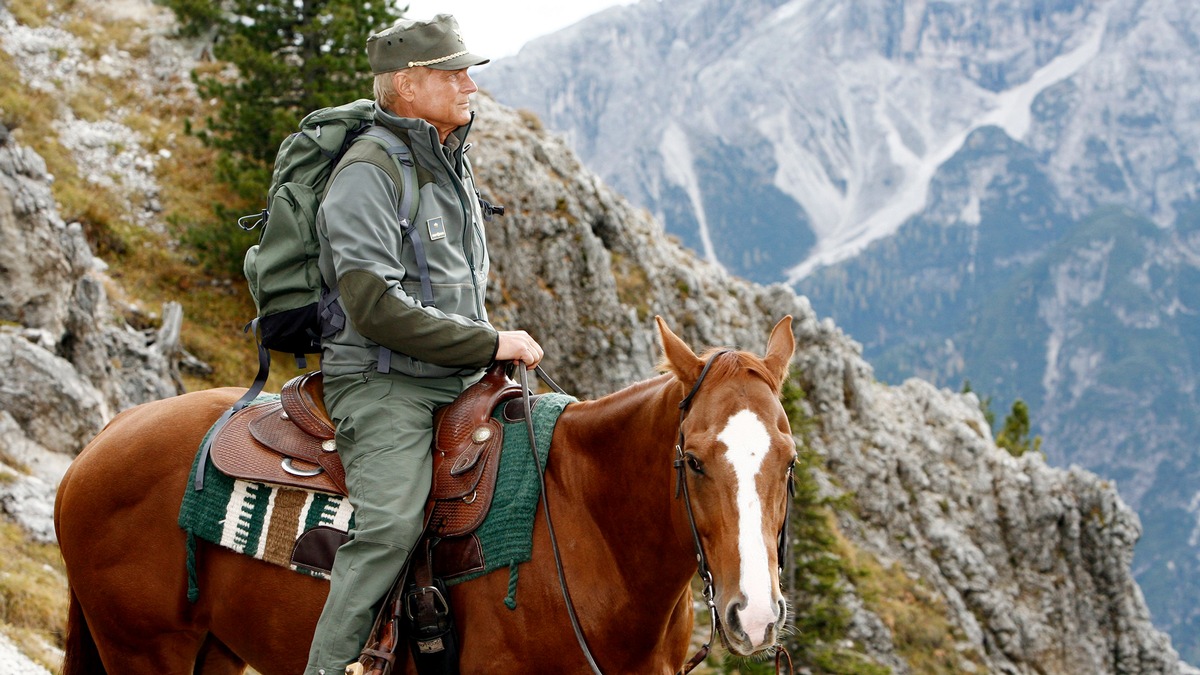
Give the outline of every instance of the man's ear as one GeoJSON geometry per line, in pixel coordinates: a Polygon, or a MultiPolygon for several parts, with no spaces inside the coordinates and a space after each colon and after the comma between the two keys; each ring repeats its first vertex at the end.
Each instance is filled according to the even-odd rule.
{"type": "Polygon", "coordinates": [[[416,98],[415,83],[413,79],[409,73],[402,69],[396,71],[392,74],[394,86],[398,97],[407,103],[413,102],[416,98]]]}

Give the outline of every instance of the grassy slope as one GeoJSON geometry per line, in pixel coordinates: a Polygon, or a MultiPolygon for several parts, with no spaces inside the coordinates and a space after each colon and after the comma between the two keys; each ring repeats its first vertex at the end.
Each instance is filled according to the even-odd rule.
{"type": "MultiPolygon", "coordinates": [[[[0,88],[0,120],[12,131],[13,139],[41,154],[54,178],[53,192],[65,222],[81,222],[96,255],[110,266],[108,274],[117,282],[107,289],[124,303],[147,308],[142,314],[132,312],[125,318],[139,328],[151,324],[163,302],[180,301],[185,311],[184,347],[214,368],[212,376],[184,378],[190,390],[251,380],[254,365],[253,346],[240,330],[253,313],[253,305],[241,279],[219,278],[206,273],[195,263],[195,255],[177,244],[186,231],[199,228],[234,228],[235,224],[214,222],[213,205],[220,202],[240,213],[255,210],[255,205],[233,203],[229,191],[211,180],[216,154],[186,132],[188,121],[200,121],[209,111],[185,86],[191,74],[179,72],[169,94],[148,98],[126,81],[95,73],[78,75],[68,83],[57,83],[62,94],[52,94],[24,86],[12,57],[0,52],[0,81],[19,85],[0,88]],[[143,153],[160,156],[156,170],[165,236],[135,224],[123,198],[83,179],[69,151],[59,141],[56,121],[69,114],[82,119],[111,119],[132,129],[140,138],[143,153]]],[[[32,27],[58,26],[89,41],[83,50],[90,59],[121,51],[138,58],[149,53],[148,34],[129,19],[114,19],[104,6],[72,0],[63,5],[40,0],[12,0],[8,7],[19,23],[32,27]]]]}

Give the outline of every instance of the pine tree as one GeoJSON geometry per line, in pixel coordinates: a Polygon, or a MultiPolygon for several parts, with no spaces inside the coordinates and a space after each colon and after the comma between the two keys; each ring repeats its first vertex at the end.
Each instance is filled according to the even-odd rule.
{"type": "Polygon", "coordinates": [[[997,445],[1005,449],[1015,457],[1019,457],[1031,450],[1036,452],[1040,451],[1041,436],[1030,438],[1031,425],[1028,408],[1022,399],[1017,399],[1013,404],[1010,414],[1005,419],[1002,427],[996,438],[997,445]]]}
{"type": "MultiPolygon", "coordinates": [[[[393,24],[402,14],[392,0],[162,0],[180,16],[181,34],[212,37],[214,58],[234,66],[235,73],[196,77],[201,96],[221,101],[216,115],[208,118],[198,135],[221,152],[216,178],[231,187],[234,194],[253,204],[265,201],[274,156],[284,138],[298,129],[299,121],[312,110],[371,96],[372,77],[364,46],[369,35],[393,24]]],[[[233,257],[226,263],[238,270],[244,242],[229,239],[227,229],[222,236],[198,236],[202,248],[225,245],[230,251],[209,251],[217,257],[233,257]]],[[[218,204],[218,220],[223,226],[233,222],[238,214],[228,213],[218,204]]]]}
{"type": "MultiPolygon", "coordinates": [[[[1030,437],[1031,425],[1028,407],[1022,399],[1016,399],[1009,414],[1005,419],[1000,431],[996,434],[995,439],[997,446],[1005,449],[1015,457],[1019,457],[1031,450],[1039,453],[1042,440],[1040,436],[1030,437]]],[[[987,396],[979,399],[981,409],[989,426],[994,428],[995,420],[995,414],[991,407],[992,396],[987,396]]],[[[973,391],[969,380],[965,380],[961,390],[962,393],[969,393],[973,391]]]]}

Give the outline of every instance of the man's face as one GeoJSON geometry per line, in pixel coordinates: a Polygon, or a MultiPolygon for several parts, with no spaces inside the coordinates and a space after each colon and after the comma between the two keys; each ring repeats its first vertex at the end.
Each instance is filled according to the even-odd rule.
{"type": "Polygon", "coordinates": [[[416,95],[411,105],[414,111],[413,117],[424,119],[435,127],[443,139],[451,131],[468,123],[470,119],[469,98],[478,88],[465,69],[449,71],[425,68],[421,68],[422,72],[413,73],[413,85],[416,95]]]}

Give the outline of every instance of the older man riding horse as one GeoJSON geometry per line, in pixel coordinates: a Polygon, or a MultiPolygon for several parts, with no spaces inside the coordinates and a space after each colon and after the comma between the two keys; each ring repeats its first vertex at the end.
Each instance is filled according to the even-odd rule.
{"type": "MultiPolygon", "coordinates": [[[[459,630],[462,673],[585,673],[590,668],[608,673],[676,673],[687,661],[694,616],[691,581],[697,570],[697,550],[713,613],[728,649],[744,656],[774,647],[788,613],[779,582],[778,538],[785,524],[795,446],[779,396],[795,345],[788,316],[771,332],[765,356],[725,349],[698,356],[659,319],[664,374],[599,399],[568,404],[555,428],[544,478],[560,549],[562,567],[594,665],[590,666],[571,629],[541,508],[533,532],[533,559],[520,566],[521,596],[514,610],[504,605],[510,575],[494,572],[452,587],[450,600],[459,630]]],[[[139,406],[119,414],[83,451],[61,481],[54,517],[71,588],[65,675],[88,673],[221,675],[243,672],[247,664],[264,675],[290,675],[303,670],[309,642],[329,584],[201,541],[194,552],[200,594],[194,603],[187,598],[187,541],[176,520],[196,450],[212,424],[241,392],[218,388],[139,406]]],[[[399,672],[416,672],[411,662],[396,666],[399,672]]]]}

